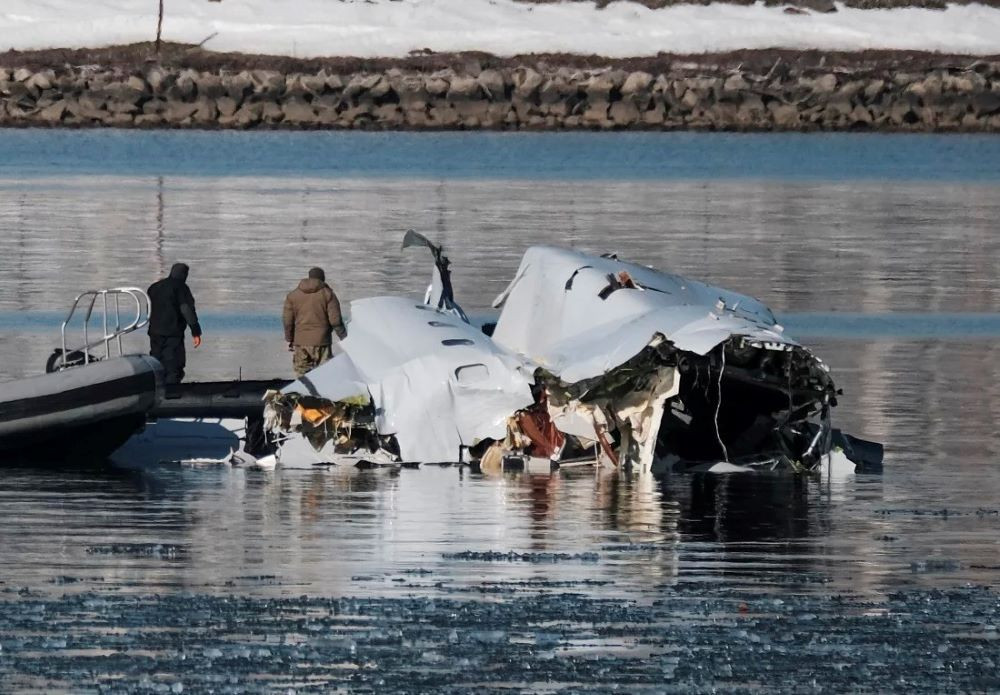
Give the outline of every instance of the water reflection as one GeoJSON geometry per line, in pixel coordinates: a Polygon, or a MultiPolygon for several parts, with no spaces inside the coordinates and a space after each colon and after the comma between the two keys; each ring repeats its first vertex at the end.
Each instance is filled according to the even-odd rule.
{"type": "MultiPolygon", "coordinates": [[[[487,477],[459,467],[383,470],[249,471],[227,468],[5,470],[0,479],[1,589],[159,591],[179,589],[260,594],[369,594],[544,586],[648,600],[669,583],[717,581],[772,590],[888,592],[901,585],[997,584],[1000,430],[1000,349],[995,340],[824,339],[814,344],[846,393],[834,415],[837,427],[887,444],[885,474],[833,483],[778,477],[635,476],[584,469],[487,477]],[[484,552],[535,554],[489,560],[484,552]]],[[[176,260],[189,260],[201,312],[235,320],[236,330],[216,330],[206,321],[206,345],[190,358],[192,378],[271,377],[289,373],[279,330],[238,325],[241,314],[276,315],[284,295],[309,265],[324,264],[343,298],[423,292],[428,259],[399,249],[402,231],[413,226],[444,242],[454,262],[456,293],[470,311],[486,307],[510,278],[525,246],[542,242],[608,251],[747,291],[780,309],[806,312],[997,311],[1000,241],[993,230],[1000,210],[997,185],[900,182],[661,181],[597,182],[182,177],[156,174],[145,178],[93,177],[0,180],[0,311],[15,316],[61,311],[83,287],[148,283],[176,260]]],[[[56,319],[48,333],[42,321],[0,332],[0,380],[39,371],[57,333],[56,319]]]]}

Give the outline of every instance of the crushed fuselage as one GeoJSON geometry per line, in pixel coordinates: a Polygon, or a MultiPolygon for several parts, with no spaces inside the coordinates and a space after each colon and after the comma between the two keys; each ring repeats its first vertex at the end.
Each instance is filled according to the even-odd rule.
{"type": "Polygon", "coordinates": [[[401,298],[374,298],[352,302],[347,338],[331,361],[267,399],[267,428],[278,439],[280,457],[326,462],[476,462],[488,469],[514,457],[649,467],[658,462],[724,462],[799,470],[815,470],[834,445],[830,415],[837,393],[826,366],[808,350],[786,336],[770,310],[754,298],[612,258],[547,247],[528,248],[513,281],[495,303],[502,311],[485,331],[470,324],[451,296],[446,259],[439,248],[421,238],[435,256],[435,281],[423,303],[401,298]]]}

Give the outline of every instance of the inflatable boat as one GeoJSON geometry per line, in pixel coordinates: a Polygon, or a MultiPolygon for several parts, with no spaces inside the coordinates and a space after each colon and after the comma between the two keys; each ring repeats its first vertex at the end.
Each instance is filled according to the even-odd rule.
{"type": "Polygon", "coordinates": [[[158,402],[162,394],[162,366],[154,358],[143,355],[126,355],[37,376],[0,384],[0,461],[25,460],[53,462],[104,458],[123,444],[131,435],[144,426],[147,414],[158,402]]]}
{"type": "Polygon", "coordinates": [[[84,291],[76,297],[61,327],[61,347],[56,349],[48,361],[45,374],[0,384],[0,464],[23,461],[50,463],[103,459],[144,426],[147,415],[163,396],[163,368],[157,360],[145,355],[124,355],[122,337],[148,325],[149,298],[141,289],[132,287],[84,291]],[[77,345],[71,345],[69,331],[80,333],[77,345]]]}

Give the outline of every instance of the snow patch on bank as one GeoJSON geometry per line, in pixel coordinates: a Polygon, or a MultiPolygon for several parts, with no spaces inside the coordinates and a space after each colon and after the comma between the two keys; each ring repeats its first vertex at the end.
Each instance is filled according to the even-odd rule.
{"type": "MultiPolygon", "coordinates": [[[[742,6],[728,4],[686,5],[653,10],[635,3],[619,2],[598,10],[593,3],[529,4],[503,0],[225,0],[167,0],[163,31],[164,40],[196,44],[215,34],[204,46],[213,50],[284,55],[306,58],[322,56],[401,57],[415,50],[430,49],[437,52],[482,51],[504,56],[525,53],[561,52],[622,57],[654,55],[660,52],[694,53],[771,48],[839,50],[889,49],[922,50],[976,55],[1000,53],[1000,10],[977,4],[951,6],[943,11],[916,8],[865,10],[843,7],[833,14],[785,14],[782,7],[742,6]]],[[[96,47],[152,40],[155,36],[157,3],[153,0],[104,0],[98,3],[75,0],[3,0],[0,4],[0,51],[96,47]]]]}

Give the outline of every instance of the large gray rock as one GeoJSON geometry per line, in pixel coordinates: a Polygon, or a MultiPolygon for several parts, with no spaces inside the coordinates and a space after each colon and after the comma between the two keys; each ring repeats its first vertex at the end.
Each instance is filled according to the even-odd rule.
{"type": "Polygon", "coordinates": [[[281,122],[284,117],[284,113],[278,104],[270,101],[266,101],[261,103],[261,116],[262,122],[269,124],[275,124],[281,122]]]}
{"type": "Polygon", "coordinates": [[[146,113],[135,116],[134,123],[136,127],[158,127],[164,125],[164,119],[162,115],[158,114],[144,114],[146,113]]]}
{"type": "Polygon", "coordinates": [[[944,90],[944,82],[942,74],[935,72],[928,75],[923,79],[915,81],[906,87],[905,91],[925,99],[933,100],[940,96],[944,90]]]}
{"type": "Polygon", "coordinates": [[[737,73],[726,78],[722,88],[724,92],[735,95],[739,95],[750,90],[751,86],[742,74],[737,73]]]}
{"type": "Polygon", "coordinates": [[[615,124],[611,121],[608,115],[609,107],[609,103],[605,101],[592,101],[582,115],[582,123],[587,126],[594,126],[604,128],[609,128],[615,124]]]}
{"type": "Polygon", "coordinates": [[[63,95],[57,90],[51,89],[40,92],[35,101],[35,105],[40,109],[51,105],[54,103],[63,99],[63,95]]]}
{"type": "Polygon", "coordinates": [[[632,100],[621,100],[611,104],[609,111],[609,115],[611,119],[616,125],[629,126],[637,124],[640,120],[640,114],[638,108],[632,100]]]}
{"type": "Polygon", "coordinates": [[[584,88],[590,101],[595,102],[605,102],[609,101],[611,92],[619,86],[614,79],[614,73],[609,71],[594,75],[585,83],[584,88]]]}
{"type": "Polygon", "coordinates": [[[459,125],[460,119],[458,113],[450,104],[439,103],[431,106],[429,110],[429,122],[432,126],[442,128],[453,128],[459,125]]]}
{"type": "Polygon", "coordinates": [[[861,94],[866,86],[866,82],[862,80],[852,80],[843,84],[837,89],[833,98],[842,99],[852,101],[861,94]]]}
{"type": "Polygon", "coordinates": [[[307,125],[316,123],[317,119],[316,114],[312,107],[307,103],[297,99],[293,99],[284,103],[281,106],[284,116],[284,122],[292,124],[307,125]]]}
{"type": "Polygon", "coordinates": [[[447,92],[450,86],[449,80],[444,77],[442,73],[436,73],[433,75],[427,76],[424,81],[425,89],[430,96],[444,96],[447,92]]]}
{"type": "Polygon", "coordinates": [[[150,86],[143,77],[137,75],[133,75],[128,77],[125,82],[126,86],[144,95],[150,94],[151,90],[150,86]]]}
{"type": "Polygon", "coordinates": [[[237,111],[240,105],[236,100],[228,96],[224,96],[216,99],[216,106],[220,115],[225,116],[233,116],[237,111]]]}
{"type": "Polygon", "coordinates": [[[222,84],[226,91],[229,97],[238,103],[242,103],[243,99],[250,94],[254,92],[254,84],[252,74],[246,70],[239,73],[223,77],[222,84]]]}
{"type": "Polygon", "coordinates": [[[690,111],[702,104],[703,98],[695,89],[687,89],[680,100],[681,106],[690,111]]]}
{"type": "Polygon", "coordinates": [[[319,74],[313,75],[305,74],[300,77],[300,83],[305,91],[316,96],[322,95],[327,90],[327,80],[325,74],[319,74]]]}
{"type": "Polygon", "coordinates": [[[856,105],[852,110],[849,116],[849,122],[851,125],[862,126],[867,126],[873,124],[873,119],[872,115],[868,109],[861,105],[856,105]]]}
{"type": "Polygon", "coordinates": [[[468,126],[476,126],[488,118],[490,102],[482,99],[468,100],[455,102],[454,107],[459,117],[463,123],[468,126]]]}
{"type": "Polygon", "coordinates": [[[889,107],[888,112],[889,117],[892,123],[898,126],[909,125],[920,119],[914,109],[914,104],[909,100],[905,98],[899,98],[889,107]]]}
{"type": "Polygon", "coordinates": [[[142,105],[141,110],[144,115],[159,114],[165,110],[166,106],[166,102],[160,99],[151,99],[142,105]]]}
{"type": "Polygon", "coordinates": [[[239,127],[244,128],[250,127],[259,123],[262,119],[263,107],[261,103],[244,103],[234,115],[234,124],[239,127]]]}
{"type": "Polygon", "coordinates": [[[55,77],[54,72],[50,70],[46,70],[35,73],[25,81],[27,87],[38,92],[52,88],[55,77]]]}
{"type": "Polygon", "coordinates": [[[367,95],[372,98],[378,98],[388,93],[390,87],[387,81],[381,73],[367,75],[365,74],[360,74],[353,77],[348,83],[343,90],[344,96],[351,98],[356,98],[361,95],[367,95]]]}
{"type": "Polygon", "coordinates": [[[89,95],[85,94],[77,98],[69,97],[66,101],[67,111],[82,121],[97,121],[102,120],[104,113],[102,110],[103,102],[99,102],[89,95]]]}
{"type": "Polygon", "coordinates": [[[515,70],[512,75],[514,87],[514,94],[524,99],[529,98],[542,86],[544,79],[537,71],[529,67],[520,67],[515,70]]]}
{"type": "Polygon", "coordinates": [[[404,121],[403,111],[398,104],[384,104],[375,108],[373,115],[376,123],[381,126],[390,128],[402,125],[404,121]]]}
{"type": "Polygon", "coordinates": [[[154,93],[158,93],[164,86],[167,76],[166,70],[158,66],[151,66],[146,70],[145,79],[151,89],[154,93]]]}
{"type": "Polygon", "coordinates": [[[128,113],[111,113],[103,119],[103,124],[113,127],[127,127],[133,125],[134,119],[132,115],[128,113]]]}
{"type": "Polygon", "coordinates": [[[570,112],[570,106],[568,102],[564,100],[550,103],[542,103],[540,107],[541,112],[548,117],[549,116],[560,119],[565,118],[570,112]]]}
{"type": "Polygon", "coordinates": [[[466,76],[456,76],[451,82],[446,97],[449,101],[457,101],[478,99],[481,95],[480,87],[478,82],[475,78],[466,76]]]}
{"type": "Polygon", "coordinates": [[[197,89],[195,80],[190,74],[183,74],[167,89],[166,96],[172,101],[190,101],[195,97],[197,89]]]}
{"type": "Polygon", "coordinates": [[[207,96],[201,96],[195,103],[196,108],[189,116],[194,122],[203,125],[208,125],[217,122],[219,114],[215,99],[208,98],[207,96]]]}
{"type": "Polygon", "coordinates": [[[492,69],[482,70],[476,79],[482,89],[489,98],[495,101],[504,98],[506,90],[506,80],[504,74],[497,70],[492,69]]]}
{"type": "Polygon", "coordinates": [[[972,96],[972,107],[975,114],[980,117],[1000,113],[1000,93],[991,91],[987,92],[984,91],[972,96]]]}
{"type": "Polygon", "coordinates": [[[625,80],[621,88],[621,93],[623,97],[633,97],[641,93],[647,92],[654,81],[654,77],[649,73],[642,71],[637,71],[629,74],[625,80]]]}
{"type": "Polygon", "coordinates": [[[659,126],[667,123],[667,112],[664,104],[654,100],[648,109],[642,111],[640,117],[643,124],[649,126],[659,126]]]}
{"type": "Polygon", "coordinates": [[[837,88],[837,78],[835,74],[831,73],[827,73],[811,81],[811,85],[812,91],[816,94],[825,95],[834,93],[837,88]]]}
{"type": "Polygon", "coordinates": [[[82,76],[74,73],[65,72],[57,75],[53,81],[53,88],[65,95],[69,95],[81,92],[85,87],[85,81],[82,76]]]}
{"type": "Polygon", "coordinates": [[[106,105],[105,110],[113,114],[128,114],[133,115],[141,112],[141,109],[138,103],[134,103],[130,100],[109,99],[106,105]]]}
{"type": "Polygon", "coordinates": [[[404,105],[404,110],[411,109],[423,109],[431,97],[425,86],[424,78],[418,74],[404,74],[392,79],[390,84],[399,97],[400,103],[404,105]]]}
{"type": "Polygon", "coordinates": [[[973,71],[965,71],[955,75],[947,75],[942,77],[942,84],[943,88],[953,92],[968,93],[975,92],[983,90],[987,88],[987,81],[983,76],[973,71]]]}
{"type": "Polygon", "coordinates": [[[336,106],[330,104],[331,102],[318,103],[314,100],[313,105],[316,115],[316,121],[319,126],[330,127],[337,124],[341,119],[341,115],[336,106]]]}
{"type": "Polygon", "coordinates": [[[544,104],[553,105],[559,103],[565,103],[569,96],[576,93],[576,88],[570,85],[562,76],[557,75],[547,80],[539,89],[538,92],[540,102],[544,104]]]}
{"type": "Polygon", "coordinates": [[[14,70],[13,79],[18,82],[25,82],[33,77],[34,73],[32,71],[25,68],[18,68],[14,70]]]}
{"type": "Polygon", "coordinates": [[[253,85],[254,93],[263,97],[273,99],[277,99],[284,95],[286,81],[284,75],[276,71],[270,70],[255,70],[250,73],[251,79],[253,85]]]}
{"type": "Polygon", "coordinates": [[[515,122],[527,122],[534,115],[541,115],[539,107],[532,101],[528,99],[522,98],[515,94],[511,102],[512,110],[515,122]]]}
{"type": "Polygon", "coordinates": [[[869,104],[877,100],[885,93],[886,87],[886,83],[880,79],[876,79],[869,82],[862,92],[865,102],[869,104]]]}
{"type": "Polygon", "coordinates": [[[503,101],[495,102],[490,103],[485,116],[482,121],[482,126],[495,129],[502,127],[511,111],[509,103],[503,101]]]}
{"type": "Polygon", "coordinates": [[[825,119],[829,121],[836,121],[841,118],[848,116],[853,112],[854,108],[853,104],[849,100],[843,99],[833,99],[827,103],[823,114],[825,119]]]}
{"type": "Polygon", "coordinates": [[[41,120],[49,124],[56,124],[62,121],[63,117],[67,110],[65,101],[60,100],[42,109],[38,115],[41,120]]]}
{"type": "Polygon", "coordinates": [[[210,73],[203,73],[198,77],[197,86],[197,93],[199,97],[203,97],[214,100],[223,97],[229,96],[231,90],[223,83],[223,79],[218,75],[210,73]]]}
{"type": "Polygon", "coordinates": [[[346,106],[350,103],[342,98],[338,95],[330,94],[326,94],[312,99],[312,106],[318,110],[321,109],[332,110],[336,111],[342,104],[346,106]]]}
{"type": "Polygon", "coordinates": [[[334,92],[341,92],[344,88],[346,83],[341,75],[334,73],[327,73],[325,69],[318,74],[324,79],[327,91],[334,92]]]}
{"type": "Polygon", "coordinates": [[[731,102],[717,102],[705,108],[705,113],[710,123],[719,129],[733,128],[738,121],[739,109],[737,105],[731,102]]]}
{"type": "Polygon", "coordinates": [[[783,129],[794,128],[800,126],[801,118],[798,106],[791,104],[784,104],[776,102],[772,102],[768,107],[772,115],[773,121],[776,127],[783,129]]]}
{"type": "Polygon", "coordinates": [[[164,119],[173,124],[179,124],[186,119],[193,115],[199,108],[198,104],[191,102],[168,101],[163,113],[164,119]]]}
{"type": "Polygon", "coordinates": [[[404,122],[410,127],[421,129],[430,126],[430,119],[426,108],[417,108],[413,106],[407,106],[403,111],[404,122]]]}

